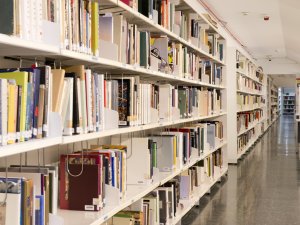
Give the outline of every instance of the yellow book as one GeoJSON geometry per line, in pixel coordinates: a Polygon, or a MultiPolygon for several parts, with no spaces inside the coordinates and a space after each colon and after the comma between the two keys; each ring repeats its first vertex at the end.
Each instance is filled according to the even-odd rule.
{"type": "Polygon", "coordinates": [[[61,69],[55,69],[51,71],[53,75],[52,78],[53,82],[52,100],[53,102],[52,107],[52,111],[55,112],[59,112],[60,105],[61,105],[63,89],[64,79],[65,74],[65,70],[61,69]]]}
{"type": "Polygon", "coordinates": [[[7,143],[10,144],[15,143],[16,129],[16,117],[15,119],[16,112],[15,114],[16,110],[15,105],[16,85],[12,84],[8,84],[8,126],[7,130],[8,134],[8,139],[7,143]]]}
{"type": "Polygon", "coordinates": [[[92,32],[91,37],[91,42],[92,52],[95,56],[99,56],[99,15],[98,2],[95,1],[91,3],[91,8],[92,12],[91,15],[91,28],[92,32]]]}
{"type": "Polygon", "coordinates": [[[7,79],[15,80],[17,85],[22,86],[22,98],[21,96],[22,102],[21,106],[20,123],[20,141],[24,141],[25,135],[26,114],[27,100],[27,91],[28,77],[28,73],[26,72],[9,72],[7,73],[0,73],[0,78],[7,79]]]}
{"type": "Polygon", "coordinates": [[[177,163],[177,138],[175,135],[173,138],[173,144],[174,142],[173,147],[173,163],[176,167],[177,163]]]}

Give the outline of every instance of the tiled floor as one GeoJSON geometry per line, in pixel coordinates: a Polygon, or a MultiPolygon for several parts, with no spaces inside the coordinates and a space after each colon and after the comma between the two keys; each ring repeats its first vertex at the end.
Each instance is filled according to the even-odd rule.
{"type": "Polygon", "coordinates": [[[230,166],[228,179],[217,185],[213,190],[211,194],[202,198],[200,202],[200,207],[195,207],[187,214],[182,222],[183,225],[300,225],[300,162],[296,140],[295,125],[293,117],[286,116],[281,118],[277,123],[273,125],[257,145],[240,162],[237,166],[230,166]]]}

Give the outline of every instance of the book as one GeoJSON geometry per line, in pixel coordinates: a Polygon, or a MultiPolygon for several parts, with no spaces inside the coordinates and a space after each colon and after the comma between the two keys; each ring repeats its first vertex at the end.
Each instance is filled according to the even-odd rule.
{"type": "Polygon", "coordinates": [[[53,82],[52,101],[52,111],[55,112],[59,112],[59,108],[61,107],[62,103],[63,88],[64,82],[65,70],[61,69],[54,69],[55,70],[52,70],[53,78],[53,82]]]}

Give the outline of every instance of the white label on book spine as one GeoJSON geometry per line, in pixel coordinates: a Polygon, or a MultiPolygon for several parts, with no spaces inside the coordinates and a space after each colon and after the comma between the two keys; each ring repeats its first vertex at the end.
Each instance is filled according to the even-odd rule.
{"type": "Polygon", "coordinates": [[[33,135],[37,135],[38,132],[36,128],[33,128],[33,135]]]}
{"type": "Polygon", "coordinates": [[[45,124],[43,126],[43,131],[47,132],[48,130],[48,126],[49,125],[45,124]]]}
{"type": "Polygon", "coordinates": [[[19,140],[20,140],[21,135],[20,132],[17,132],[16,135],[16,139],[19,140]]]}
{"type": "Polygon", "coordinates": [[[77,133],[82,133],[82,127],[77,127],[76,130],[77,133]]]}
{"type": "Polygon", "coordinates": [[[85,205],[85,210],[90,211],[94,211],[94,206],[92,205],[85,205]]]}
{"type": "Polygon", "coordinates": [[[38,129],[38,133],[39,135],[42,134],[43,129],[41,128],[43,127],[39,127],[38,129]]]}

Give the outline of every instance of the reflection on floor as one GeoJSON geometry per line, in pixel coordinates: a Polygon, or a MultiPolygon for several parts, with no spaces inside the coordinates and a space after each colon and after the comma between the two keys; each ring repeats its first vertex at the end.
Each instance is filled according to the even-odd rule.
{"type": "Polygon", "coordinates": [[[200,200],[200,207],[195,207],[184,217],[182,225],[300,225],[300,163],[296,140],[295,125],[293,117],[289,116],[284,116],[274,124],[255,147],[240,162],[237,166],[230,166],[228,179],[215,187],[210,195],[207,195],[200,200]]]}

